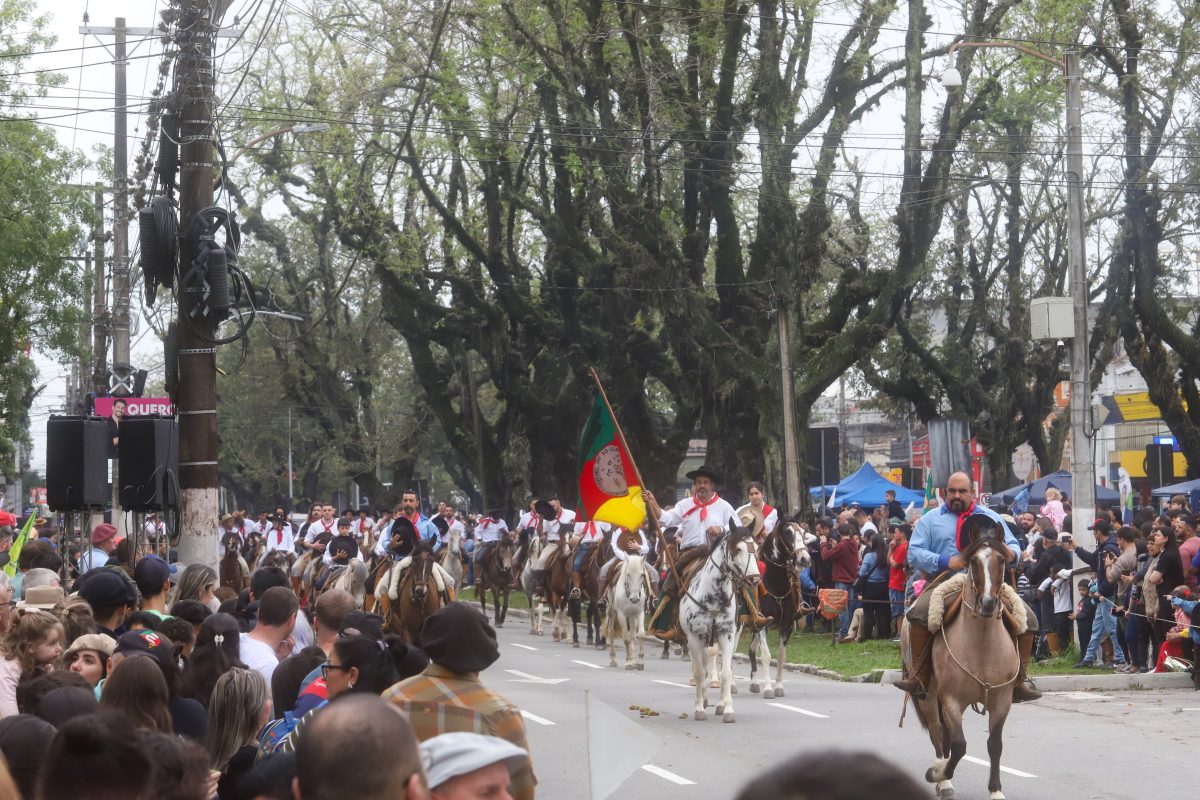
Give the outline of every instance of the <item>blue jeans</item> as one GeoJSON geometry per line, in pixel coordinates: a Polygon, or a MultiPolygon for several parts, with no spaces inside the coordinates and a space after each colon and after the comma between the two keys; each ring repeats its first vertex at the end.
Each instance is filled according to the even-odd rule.
{"type": "Polygon", "coordinates": [[[1113,659],[1116,664],[1125,664],[1124,653],[1118,642],[1118,632],[1117,623],[1112,611],[1112,605],[1107,599],[1102,599],[1097,605],[1096,612],[1092,625],[1092,634],[1082,660],[1089,663],[1094,661],[1103,636],[1107,631],[1113,643],[1113,659]]]}
{"type": "Polygon", "coordinates": [[[839,614],[839,635],[843,637],[847,635],[854,608],[858,605],[853,598],[853,588],[852,584],[841,582],[835,582],[834,588],[846,591],[849,597],[846,610],[839,614]]]}
{"type": "Polygon", "coordinates": [[[904,615],[905,607],[905,594],[904,590],[889,589],[889,597],[891,604],[890,613],[893,618],[904,615]]]}
{"type": "Polygon", "coordinates": [[[580,572],[582,569],[584,559],[589,552],[595,549],[596,545],[587,545],[585,544],[580,546],[575,556],[573,564],[573,572],[580,572]]]}

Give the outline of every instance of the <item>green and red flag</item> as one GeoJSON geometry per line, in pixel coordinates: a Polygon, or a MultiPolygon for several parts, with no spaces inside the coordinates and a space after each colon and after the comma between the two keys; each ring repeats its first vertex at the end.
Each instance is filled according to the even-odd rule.
{"type": "Polygon", "coordinates": [[[635,531],[645,519],[646,510],[638,473],[621,437],[616,423],[603,397],[598,393],[581,437],[578,460],[580,505],[587,519],[606,522],[635,531]]]}

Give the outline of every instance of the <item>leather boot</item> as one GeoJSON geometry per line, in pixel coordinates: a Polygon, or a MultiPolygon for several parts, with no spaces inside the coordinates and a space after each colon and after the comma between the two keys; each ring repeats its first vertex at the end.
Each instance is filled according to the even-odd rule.
{"type": "Polygon", "coordinates": [[[1013,702],[1018,703],[1036,700],[1041,698],[1042,694],[1036,690],[1027,675],[1027,667],[1033,649],[1036,632],[1028,631],[1017,638],[1018,655],[1020,664],[1018,675],[1013,687],[1013,702]]]}
{"type": "Polygon", "coordinates": [[[572,572],[572,588],[570,594],[570,599],[579,599],[581,595],[581,575],[577,572],[572,572]]]}
{"type": "Polygon", "coordinates": [[[933,636],[926,627],[909,621],[908,625],[909,631],[909,639],[912,655],[912,663],[908,668],[905,678],[893,684],[898,688],[911,694],[918,699],[923,697],[932,675],[931,643],[933,636]]]}
{"type": "Polygon", "coordinates": [[[647,623],[647,629],[652,630],[655,637],[665,641],[672,641],[675,637],[675,633],[672,626],[668,625],[666,630],[660,630],[656,628],[660,616],[664,613],[664,609],[668,606],[671,599],[669,595],[664,594],[659,597],[657,605],[653,612],[651,617],[647,623]]]}
{"type": "Polygon", "coordinates": [[[768,616],[763,616],[759,610],[752,591],[747,588],[743,588],[742,591],[743,598],[747,605],[748,613],[746,616],[746,620],[751,627],[757,630],[765,627],[771,624],[775,618],[768,616]]]}

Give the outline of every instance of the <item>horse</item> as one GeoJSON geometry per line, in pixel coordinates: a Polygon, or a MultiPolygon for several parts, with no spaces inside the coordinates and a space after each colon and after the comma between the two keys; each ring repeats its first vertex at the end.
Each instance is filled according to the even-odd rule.
{"type": "Polygon", "coordinates": [[[487,591],[490,587],[493,593],[494,617],[494,626],[498,628],[503,626],[507,611],[512,579],[513,542],[507,537],[503,537],[494,544],[488,556],[477,565],[477,578],[479,582],[479,599],[483,613],[487,613],[487,591]]]}
{"type": "MultiPolygon", "coordinates": [[[[572,626],[572,647],[579,647],[578,625],[582,615],[583,601],[587,601],[586,621],[587,643],[595,645],[597,649],[603,649],[606,643],[603,633],[603,614],[601,608],[605,601],[604,589],[599,584],[599,569],[611,553],[607,538],[601,544],[585,554],[581,572],[581,597],[568,602],[572,626]]],[[[569,565],[573,563],[574,555],[571,555],[569,565]]]]}
{"type": "Polygon", "coordinates": [[[542,596],[536,593],[537,587],[537,582],[534,576],[535,566],[544,546],[545,540],[543,535],[530,535],[522,532],[523,543],[521,549],[525,550],[524,565],[520,575],[522,589],[526,595],[529,607],[530,627],[530,633],[539,636],[544,635],[543,624],[543,617],[545,609],[542,596]]]}
{"type": "Polygon", "coordinates": [[[358,610],[363,608],[366,594],[365,586],[368,575],[368,568],[365,562],[358,558],[353,558],[343,571],[334,578],[327,582],[324,590],[335,589],[340,589],[349,593],[355,599],[355,606],[358,610]]]}
{"type": "Polygon", "coordinates": [[[805,606],[803,600],[799,575],[802,570],[811,565],[811,557],[802,539],[803,534],[795,523],[778,526],[765,537],[759,551],[759,558],[766,566],[761,580],[765,595],[762,600],[762,614],[775,618],[773,623],[753,633],[748,650],[750,665],[750,693],[759,693],[760,687],[756,679],[759,658],[763,659],[765,684],[762,695],[766,699],[784,696],[783,677],[787,645],[805,606]],[[776,658],[776,675],[773,683],[770,671],[770,651],[767,638],[768,630],[774,628],[778,633],[778,654],[776,658]]]}
{"type": "MultiPolygon", "coordinates": [[[[931,643],[934,673],[923,699],[914,700],[914,708],[934,747],[936,759],[925,775],[927,781],[935,784],[939,799],[954,798],[952,780],[956,767],[967,751],[962,719],[967,706],[982,708],[988,715],[988,751],[990,759],[989,800],[1003,800],[1000,773],[1003,728],[1012,704],[1013,685],[1019,673],[1019,658],[1014,640],[1003,620],[1001,592],[1011,554],[999,535],[983,531],[961,553],[967,568],[962,583],[962,609],[936,633],[931,643]]],[[[911,664],[911,649],[907,621],[901,631],[901,650],[911,664]]]]}
{"type": "Polygon", "coordinates": [[[462,545],[462,533],[459,527],[450,528],[446,545],[439,554],[439,563],[453,579],[455,587],[462,587],[464,571],[463,566],[464,553],[462,545]]]}
{"type": "Polygon", "coordinates": [[[625,649],[625,670],[644,670],[644,645],[646,604],[649,597],[648,584],[643,556],[631,553],[620,565],[616,581],[608,592],[607,630],[610,653],[610,667],[616,667],[616,640],[619,635],[623,638],[625,649]]]}
{"type": "Polygon", "coordinates": [[[552,639],[566,643],[569,639],[567,631],[568,615],[570,603],[569,595],[571,588],[571,566],[574,556],[574,549],[569,537],[561,542],[558,552],[554,555],[547,571],[545,599],[551,615],[552,639]]]}
{"type": "Polygon", "coordinates": [[[727,724],[735,721],[732,700],[732,657],[736,646],[737,622],[737,601],[741,586],[746,583],[754,590],[760,577],[751,529],[738,526],[736,521],[730,523],[729,531],[714,542],[708,556],[683,592],[679,605],[679,627],[687,639],[696,691],[694,720],[706,720],[707,692],[705,677],[705,649],[713,644],[719,648],[720,666],[721,699],[716,711],[727,724]]]}
{"type": "Polygon", "coordinates": [[[281,569],[286,573],[290,572],[296,558],[295,554],[276,549],[272,549],[262,553],[252,567],[252,572],[265,567],[277,567],[281,569]]]}
{"type": "Polygon", "coordinates": [[[432,573],[434,560],[432,554],[424,547],[414,553],[411,565],[400,582],[395,600],[391,603],[387,617],[387,627],[415,646],[421,646],[420,633],[425,619],[442,607],[441,597],[435,586],[432,573]]]}

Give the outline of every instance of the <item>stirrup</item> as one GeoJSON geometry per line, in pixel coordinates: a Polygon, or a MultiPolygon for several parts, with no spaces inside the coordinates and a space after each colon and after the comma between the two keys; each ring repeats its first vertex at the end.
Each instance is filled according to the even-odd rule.
{"type": "Polygon", "coordinates": [[[569,598],[573,600],[578,600],[581,596],[581,590],[577,587],[573,587],[570,592],[569,598]]]}

